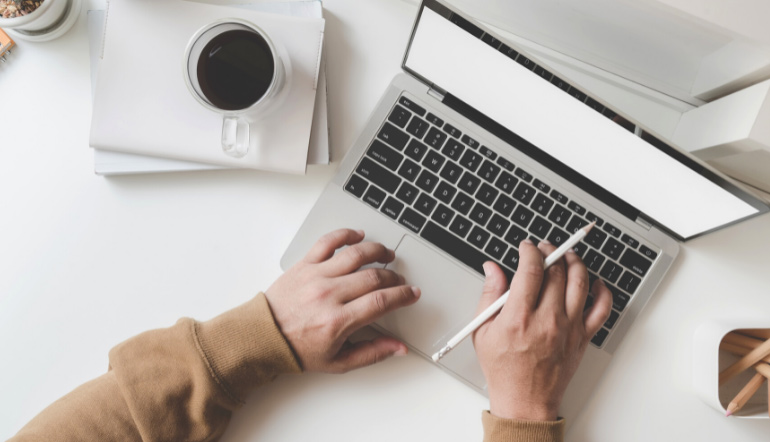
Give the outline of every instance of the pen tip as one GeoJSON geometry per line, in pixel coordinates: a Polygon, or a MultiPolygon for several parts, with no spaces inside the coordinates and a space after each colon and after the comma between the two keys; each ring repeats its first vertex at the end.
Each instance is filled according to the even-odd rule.
{"type": "Polygon", "coordinates": [[[584,232],[586,233],[590,232],[591,229],[596,225],[596,221],[594,221],[592,222],[583,228],[584,232]]]}

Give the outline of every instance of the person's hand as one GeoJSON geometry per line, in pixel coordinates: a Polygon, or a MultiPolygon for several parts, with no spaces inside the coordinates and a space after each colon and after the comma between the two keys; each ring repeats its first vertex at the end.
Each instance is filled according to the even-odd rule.
{"type": "MultiPolygon", "coordinates": [[[[556,420],[561,401],[568,384],[577,369],[588,343],[609,316],[612,303],[611,291],[598,279],[591,288],[596,300],[591,308],[584,312],[588,289],[588,277],[586,268],[578,256],[571,251],[544,272],[544,256],[554,251],[553,245],[541,243],[539,251],[529,240],[520,243],[520,264],[511,284],[509,298],[499,313],[491,318],[476,331],[473,337],[475,348],[488,384],[491,414],[504,418],[534,420],[556,420]]],[[[478,310],[478,314],[505,293],[507,282],[501,269],[495,263],[487,262],[484,266],[486,279],[478,310]]]]}
{"type": "Polygon", "coordinates": [[[420,295],[419,289],[405,284],[404,278],[391,270],[371,268],[360,270],[362,266],[373,263],[388,263],[394,260],[395,252],[378,243],[362,242],[365,232],[346,229],[342,229],[329,233],[318,240],[305,257],[280,277],[265,293],[277,324],[295,352],[303,369],[307,371],[340,373],[375,363],[394,355],[405,355],[408,347],[394,338],[386,337],[350,344],[346,339],[355,331],[375,321],[386,313],[416,302],[420,295]],[[349,246],[335,255],[336,249],[349,246]]]}

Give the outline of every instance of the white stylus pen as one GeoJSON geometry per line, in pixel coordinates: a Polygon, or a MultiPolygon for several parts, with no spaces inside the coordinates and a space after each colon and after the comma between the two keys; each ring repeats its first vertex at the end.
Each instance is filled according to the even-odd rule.
{"type": "MultiPolygon", "coordinates": [[[[491,317],[500,310],[507,300],[510,295],[508,290],[504,294],[474,319],[459,332],[447,342],[446,346],[431,356],[433,361],[437,362],[449,352],[458,345],[491,317]]],[[[567,252],[584,238],[595,224],[593,221],[592,223],[580,229],[553,252],[547,256],[544,262],[544,268],[547,269],[567,252]]]]}

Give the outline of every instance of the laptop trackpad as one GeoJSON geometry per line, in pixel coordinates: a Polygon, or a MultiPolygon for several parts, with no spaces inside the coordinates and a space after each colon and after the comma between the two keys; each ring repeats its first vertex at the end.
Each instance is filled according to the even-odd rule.
{"type": "MultiPolygon", "coordinates": [[[[415,304],[392,313],[381,319],[377,324],[428,358],[446,344],[447,340],[474,318],[484,279],[480,275],[442,255],[410,236],[404,236],[396,249],[396,260],[385,266],[404,276],[408,284],[419,287],[422,292],[421,299],[415,304]]],[[[469,337],[439,362],[443,366],[478,388],[485,388],[485,381],[469,337]]]]}

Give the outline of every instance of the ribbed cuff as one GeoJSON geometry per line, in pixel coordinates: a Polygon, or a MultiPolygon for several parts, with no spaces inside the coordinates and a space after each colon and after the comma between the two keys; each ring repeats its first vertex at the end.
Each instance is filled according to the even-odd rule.
{"type": "Polygon", "coordinates": [[[565,426],[565,421],[562,417],[555,421],[535,421],[501,418],[493,415],[486,409],[482,414],[482,420],[484,431],[484,442],[520,441],[535,442],[560,442],[564,440],[565,426]]]}
{"type": "Polygon", "coordinates": [[[300,373],[301,369],[293,352],[276,325],[265,295],[261,293],[249,301],[206,322],[195,322],[194,329],[196,339],[214,377],[230,398],[242,403],[249,393],[258,387],[271,381],[280,374],[300,373]]]}

